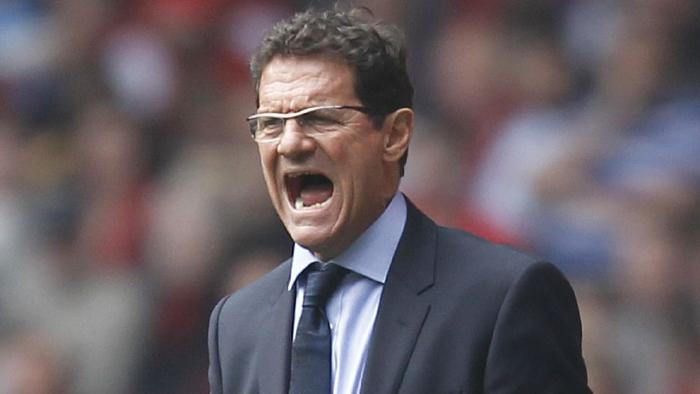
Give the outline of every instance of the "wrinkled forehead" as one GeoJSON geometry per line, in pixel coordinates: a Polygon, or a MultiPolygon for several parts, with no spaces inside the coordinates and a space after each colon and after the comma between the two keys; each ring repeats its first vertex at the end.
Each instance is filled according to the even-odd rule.
{"type": "Polygon", "coordinates": [[[298,111],[309,106],[335,104],[351,105],[360,104],[355,91],[355,79],[354,72],[352,67],[339,61],[323,57],[290,57],[276,56],[263,69],[258,89],[258,95],[259,111],[268,111],[281,112],[298,111]]]}

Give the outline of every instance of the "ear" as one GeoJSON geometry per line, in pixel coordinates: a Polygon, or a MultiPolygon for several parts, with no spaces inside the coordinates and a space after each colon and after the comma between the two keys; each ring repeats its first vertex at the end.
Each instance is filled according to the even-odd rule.
{"type": "Polygon", "coordinates": [[[384,152],[383,157],[385,161],[390,162],[395,161],[397,163],[407,150],[412,134],[413,129],[414,113],[412,109],[408,108],[402,108],[389,115],[385,122],[386,131],[384,137],[384,152]]]}

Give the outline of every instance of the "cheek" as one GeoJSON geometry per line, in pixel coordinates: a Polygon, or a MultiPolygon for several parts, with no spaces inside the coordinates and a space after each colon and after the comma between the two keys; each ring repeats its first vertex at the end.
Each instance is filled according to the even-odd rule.
{"type": "Polygon", "coordinates": [[[342,170],[347,177],[356,196],[369,196],[379,191],[379,187],[383,184],[383,172],[381,156],[381,151],[373,144],[363,144],[353,151],[347,151],[343,161],[339,161],[342,170]]]}
{"type": "Polygon", "coordinates": [[[367,139],[362,143],[358,143],[353,151],[348,155],[348,159],[352,162],[353,167],[360,177],[370,179],[375,178],[381,175],[379,171],[382,164],[383,151],[381,139],[377,138],[370,138],[372,139],[367,139]]]}
{"type": "Polygon", "coordinates": [[[362,169],[372,168],[382,161],[383,147],[383,143],[379,131],[363,129],[360,135],[349,135],[342,143],[328,147],[328,154],[334,157],[334,161],[343,168],[345,166],[350,167],[355,171],[362,169]]]}
{"type": "Polygon", "coordinates": [[[268,188],[271,194],[276,189],[275,174],[275,157],[274,152],[269,149],[264,149],[260,148],[259,151],[261,166],[264,178],[268,188]]]}

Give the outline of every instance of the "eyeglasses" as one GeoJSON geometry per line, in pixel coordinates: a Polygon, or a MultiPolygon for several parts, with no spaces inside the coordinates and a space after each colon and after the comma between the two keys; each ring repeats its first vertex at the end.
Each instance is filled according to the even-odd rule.
{"type": "Polygon", "coordinates": [[[284,129],[286,122],[291,119],[295,119],[306,135],[313,136],[317,136],[340,130],[345,126],[347,119],[347,110],[360,112],[367,115],[373,111],[363,106],[337,105],[325,105],[306,108],[297,112],[287,113],[260,113],[252,115],[246,118],[249,124],[251,135],[256,142],[272,142],[279,139],[284,129]]]}

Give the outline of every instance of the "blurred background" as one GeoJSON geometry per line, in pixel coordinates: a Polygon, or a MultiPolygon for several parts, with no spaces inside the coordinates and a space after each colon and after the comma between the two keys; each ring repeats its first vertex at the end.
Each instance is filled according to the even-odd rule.
{"type": "MultiPolygon", "coordinates": [[[[246,62],[265,31],[276,21],[312,3],[322,7],[328,2],[239,0],[1,0],[0,5],[0,394],[207,393],[206,329],[210,312],[217,299],[264,273],[288,256],[292,247],[267,198],[255,144],[250,138],[243,118],[256,110],[246,62]]],[[[700,393],[700,11],[695,0],[375,0],[356,3],[370,6],[377,17],[401,26],[406,32],[411,73],[416,89],[417,126],[402,190],[436,221],[541,254],[561,268],[575,285],[583,317],[584,351],[595,393],[700,393]]]]}

